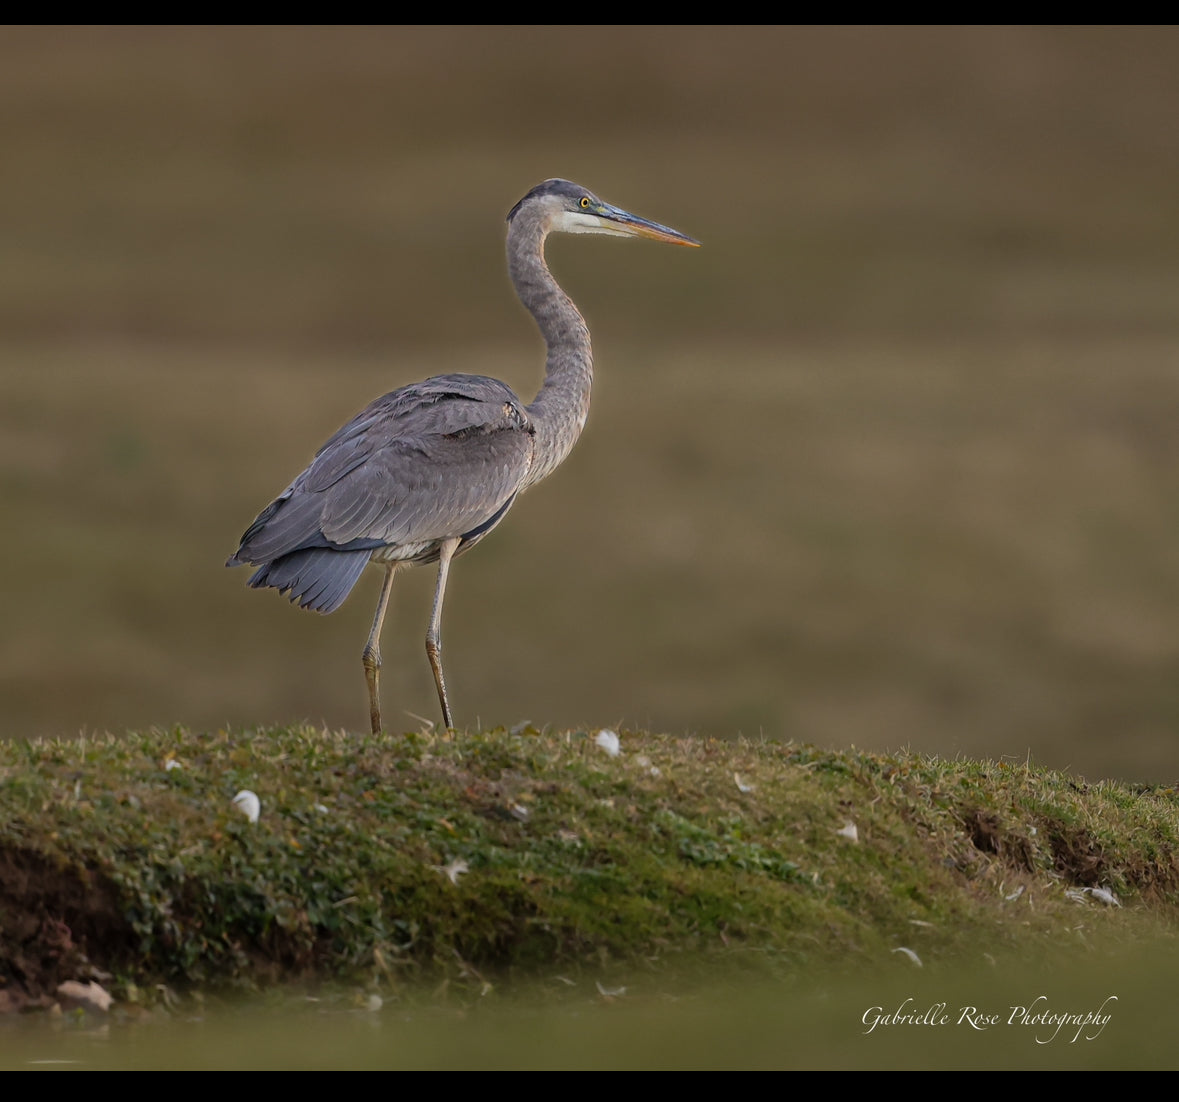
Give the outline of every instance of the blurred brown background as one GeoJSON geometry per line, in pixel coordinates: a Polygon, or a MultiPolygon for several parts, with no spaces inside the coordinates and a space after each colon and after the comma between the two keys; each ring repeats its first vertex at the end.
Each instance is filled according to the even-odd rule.
{"type": "MultiPolygon", "coordinates": [[[[374,571],[333,617],[304,614],[221,566],[245,527],[341,423],[379,393],[443,370],[498,374],[530,400],[539,383],[543,351],[503,272],[504,215],[534,182],[559,174],[704,240],[699,252],[589,238],[554,240],[548,258],[594,332],[598,379],[588,430],[569,461],[453,572],[444,631],[453,702],[460,724],[614,725],[1035,761],[1096,776],[1169,781],[1179,774],[1179,31],[1172,27],[577,27],[7,27],[0,30],[0,477],[3,526],[0,734],[26,737],[182,723],[199,729],[304,720],[363,730],[367,722],[360,654],[378,590],[374,571]]],[[[384,634],[386,722],[411,729],[438,712],[422,644],[434,574],[421,570],[400,579],[384,634]]]]}

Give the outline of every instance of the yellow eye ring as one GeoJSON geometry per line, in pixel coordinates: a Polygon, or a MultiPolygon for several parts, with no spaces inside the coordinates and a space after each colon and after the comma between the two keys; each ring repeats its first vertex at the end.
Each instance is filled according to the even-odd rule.
{"type": "Polygon", "coordinates": [[[590,199],[584,195],[580,200],[580,206],[584,209],[590,207],[590,199]]]}

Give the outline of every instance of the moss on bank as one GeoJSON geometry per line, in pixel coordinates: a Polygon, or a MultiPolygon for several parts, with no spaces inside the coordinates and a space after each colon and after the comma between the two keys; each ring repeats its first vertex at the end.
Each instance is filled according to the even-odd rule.
{"type": "Polygon", "coordinates": [[[171,986],[265,985],[299,978],[381,982],[642,968],[675,971],[709,964],[779,976],[816,962],[849,970],[902,949],[926,964],[1012,948],[1047,951],[1102,932],[1122,940],[1172,919],[1179,897],[1179,806],[1174,791],[1083,780],[1023,765],[827,751],[789,743],[709,740],[623,732],[617,757],[600,747],[593,731],[542,733],[532,729],[372,736],[305,728],[203,733],[176,730],[0,744],[0,987],[34,998],[66,979],[99,976],[119,991],[171,986]],[[232,802],[242,788],[259,796],[262,814],[252,823],[232,802]]]}

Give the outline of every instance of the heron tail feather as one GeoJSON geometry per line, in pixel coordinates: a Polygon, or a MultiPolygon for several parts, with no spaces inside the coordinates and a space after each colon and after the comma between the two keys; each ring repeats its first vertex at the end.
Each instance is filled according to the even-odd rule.
{"type": "Polygon", "coordinates": [[[327,614],[338,608],[347,597],[360,577],[371,556],[371,550],[342,551],[326,548],[312,548],[293,552],[261,566],[249,579],[248,584],[252,588],[272,587],[289,596],[290,601],[301,607],[327,614]]]}

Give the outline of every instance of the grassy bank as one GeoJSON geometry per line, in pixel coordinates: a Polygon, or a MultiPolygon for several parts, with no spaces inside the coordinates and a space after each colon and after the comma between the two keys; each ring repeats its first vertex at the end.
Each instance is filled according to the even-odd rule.
{"type": "Polygon", "coordinates": [[[596,732],[494,731],[373,737],[308,728],[199,732],[178,728],[111,737],[0,743],[0,993],[25,1000],[49,997],[62,980],[99,978],[122,1001],[146,1000],[159,983],[171,989],[264,988],[277,982],[331,980],[389,992],[446,980],[482,992],[512,978],[561,977],[611,988],[654,974],[669,986],[715,966],[728,977],[783,978],[811,969],[850,973],[889,961],[933,969],[1013,953],[1037,959],[1155,935],[1171,921],[1179,898],[1179,816],[1174,791],[1097,782],[1019,764],[823,751],[795,744],[689,739],[625,732],[614,755],[596,732]],[[252,822],[232,800],[243,789],[259,796],[261,814],[252,822]]]}

